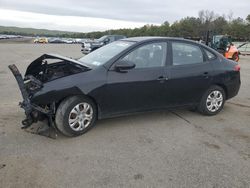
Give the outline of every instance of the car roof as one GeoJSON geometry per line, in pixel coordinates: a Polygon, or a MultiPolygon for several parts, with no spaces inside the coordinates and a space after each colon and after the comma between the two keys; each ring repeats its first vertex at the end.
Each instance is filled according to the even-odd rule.
{"type": "Polygon", "coordinates": [[[103,35],[108,37],[111,36],[125,36],[123,35],[103,35]]]}
{"type": "Polygon", "coordinates": [[[159,40],[167,40],[165,39],[172,40],[186,41],[196,43],[198,42],[195,42],[195,41],[182,38],[172,37],[163,37],[153,36],[155,37],[151,36],[146,36],[142,37],[133,37],[124,39],[120,39],[124,41],[140,42],[150,41],[159,40]]]}
{"type": "Polygon", "coordinates": [[[173,40],[178,41],[187,42],[202,46],[203,47],[206,49],[208,49],[214,53],[218,55],[218,54],[221,55],[220,53],[210,47],[209,47],[206,45],[193,40],[186,39],[182,38],[172,37],[166,37],[150,36],[146,36],[142,37],[134,37],[122,39],[119,41],[127,41],[139,43],[150,42],[152,41],[167,40],[165,39],[169,40],[173,40]]]}

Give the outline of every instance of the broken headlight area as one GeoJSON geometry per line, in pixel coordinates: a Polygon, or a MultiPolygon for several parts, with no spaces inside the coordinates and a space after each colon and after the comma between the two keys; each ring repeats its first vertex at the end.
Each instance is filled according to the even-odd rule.
{"type": "Polygon", "coordinates": [[[25,88],[30,95],[41,89],[43,87],[43,83],[39,80],[33,76],[31,75],[29,75],[25,77],[24,80],[25,88]]]}

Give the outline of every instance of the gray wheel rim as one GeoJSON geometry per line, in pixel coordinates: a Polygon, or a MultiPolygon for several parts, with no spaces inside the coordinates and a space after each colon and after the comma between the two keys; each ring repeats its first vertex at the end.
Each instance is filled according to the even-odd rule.
{"type": "Polygon", "coordinates": [[[80,103],[75,106],[71,111],[69,114],[68,122],[71,129],[75,131],[81,131],[88,127],[91,123],[93,118],[93,110],[92,106],[88,103],[84,102],[85,103],[80,103]]]}
{"type": "Polygon", "coordinates": [[[207,109],[211,112],[215,112],[219,110],[221,107],[223,103],[223,96],[221,92],[217,90],[215,90],[211,92],[208,96],[206,101],[206,105],[207,109]]]}

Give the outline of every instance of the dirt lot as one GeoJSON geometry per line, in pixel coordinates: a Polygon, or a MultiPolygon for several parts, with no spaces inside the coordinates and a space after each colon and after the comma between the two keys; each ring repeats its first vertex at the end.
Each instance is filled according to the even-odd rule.
{"type": "Polygon", "coordinates": [[[61,136],[56,140],[28,133],[20,129],[20,123],[24,116],[23,112],[17,105],[21,98],[16,82],[6,66],[15,62],[23,73],[29,62],[45,52],[56,53],[73,57],[81,57],[80,45],[61,45],[53,44],[49,45],[21,44],[0,44],[0,158],[0,188],[13,187],[85,187],[181,187],[193,188],[208,187],[214,188],[221,187],[239,187],[246,188],[250,187],[250,79],[250,57],[241,57],[240,63],[242,68],[242,85],[239,95],[226,103],[224,110],[218,116],[208,117],[185,110],[180,110],[149,113],[138,115],[98,121],[97,125],[91,131],[84,135],[76,138],[68,138],[61,136]]]}

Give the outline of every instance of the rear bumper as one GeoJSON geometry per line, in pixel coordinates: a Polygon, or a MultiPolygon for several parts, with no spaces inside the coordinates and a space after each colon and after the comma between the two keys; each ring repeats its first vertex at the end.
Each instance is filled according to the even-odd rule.
{"type": "Polygon", "coordinates": [[[238,93],[240,89],[241,83],[240,77],[240,73],[237,74],[233,76],[235,77],[231,82],[227,83],[226,88],[227,86],[227,99],[229,99],[235,97],[238,93]]]}

